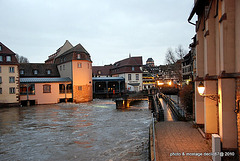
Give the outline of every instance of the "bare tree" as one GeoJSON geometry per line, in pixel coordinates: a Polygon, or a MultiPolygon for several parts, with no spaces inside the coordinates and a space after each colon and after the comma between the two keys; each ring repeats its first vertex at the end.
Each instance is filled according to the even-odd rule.
{"type": "Polygon", "coordinates": [[[175,47],[175,52],[173,52],[172,48],[168,48],[168,49],[165,56],[165,60],[168,65],[172,66],[172,70],[174,70],[174,72],[177,76],[180,82],[182,81],[182,72],[181,65],[183,58],[187,53],[187,51],[181,46],[183,45],[179,45],[176,49],[175,47]]]}
{"type": "Polygon", "coordinates": [[[176,56],[177,54],[178,59],[182,60],[183,58],[187,53],[187,51],[181,46],[183,45],[179,45],[175,50],[176,56]]]}
{"type": "Polygon", "coordinates": [[[165,56],[165,60],[167,64],[173,64],[177,62],[175,61],[177,61],[174,53],[172,49],[173,48],[168,48],[167,52],[165,56]]]}
{"type": "Polygon", "coordinates": [[[19,63],[29,63],[29,62],[28,58],[24,57],[25,56],[21,56],[17,54],[16,53],[16,57],[19,63]]]}

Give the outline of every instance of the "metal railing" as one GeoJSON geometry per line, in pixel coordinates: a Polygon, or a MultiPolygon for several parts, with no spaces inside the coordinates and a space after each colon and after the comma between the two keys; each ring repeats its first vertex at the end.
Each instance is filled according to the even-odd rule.
{"type": "Polygon", "coordinates": [[[156,161],[156,154],[155,141],[155,122],[154,117],[152,112],[152,127],[153,131],[152,129],[153,137],[153,145],[154,157],[154,161],[156,161]]]}
{"type": "Polygon", "coordinates": [[[160,94],[160,95],[169,106],[171,109],[173,113],[178,119],[179,120],[185,120],[185,113],[184,109],[181,108],[174,100],[167,96],[161,93],[160,94]]]}

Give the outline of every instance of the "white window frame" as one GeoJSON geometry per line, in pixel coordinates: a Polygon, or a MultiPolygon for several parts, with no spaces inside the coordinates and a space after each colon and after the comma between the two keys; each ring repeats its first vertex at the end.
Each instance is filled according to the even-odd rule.
{"type": "Polygon", "coordinates": [[[15,83],[15,77],[9,77],[9,83],[15,83]]]}
{"type": "Polygon", "coordinates": [[[10,87],[9,90],[9,94],[15,94],[15,87],[10,87]]]}
{"type": "Polygon", "coordinates": [[[82,63],[78,63],[78,67],[77,65],[78,68],[82,68],[82,63]]]}
{"type": "Polygon", "coordinates": [[[128,74],[128,80],[132,80],[132,78],[131,74],[128,74]]]}
{"type": "Polygon", "coordinates": [[[6,56],[6,62],[11,62],[12,61],[11,56],[6,56]]]}
{"type": "Polygon", "coordinates": [[[136,80],[139,80],[139,74],[136,74],[136,80]]]}
{"type": "Polygon", "coordinates": [[[9,73],[15,73],[15,68],[13,67],[9,67],[9,73]]]}
{"type": "Polygon", "coordinates": [[[77,59],[81,59],[81,54],[77,54],[77,59]]]}
{"type": "Polygon", "coordinates": [[[34,75],[37,75],[38,74],[38,70],[36,69],[34,69],[33,72],[34,75]]]}
{"type": "Polygon", "coordinates": [[[24,70],[22,68],[20,71],[21,76],[22,75],[24,74],[24,70]]]}

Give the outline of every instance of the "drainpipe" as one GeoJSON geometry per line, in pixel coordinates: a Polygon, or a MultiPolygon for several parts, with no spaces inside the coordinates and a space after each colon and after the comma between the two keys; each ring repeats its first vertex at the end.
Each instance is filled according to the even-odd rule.
{"type": "Polygon", "coordinates": [[[65,84],[65,103],[67,103],[66,90],[67,90],[66,86],[67,87],[65,82],[64,86],[65,84]]]}
{"type": "Polygon", "coordinates": [[[28,91],[29,85],[28,83],[27,86],[27,106],[30,106],[29,95],[28,91]]]}

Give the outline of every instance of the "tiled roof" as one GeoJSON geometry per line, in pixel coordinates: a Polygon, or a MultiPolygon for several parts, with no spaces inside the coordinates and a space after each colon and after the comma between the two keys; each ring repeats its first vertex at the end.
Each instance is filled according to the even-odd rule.
{"type": "Polygon", "coordinates": [[[0,41],[1,51],[0,49],[0,54],[6,54],[10,55],[14,55],[16,54],[2,43],[0,41]]]}
{"type": "Polygon", "coordinates": [[[11,64],[17,65],[18,63],[18,62],[15,55],[16,55],[16,54],[2,43],[0,41],[0,48],[1,46],[0,54],[2,57],[3,61],[0,62],[0,64],[13,65],[11,64]],[[6,59],[6,56],[10,56],[11,57],[11,61],[8,62],[6,59]]]}
{"type": "Polygon", "coordinates": [[[79,43],[80,44],[78,44],[74,47],[68,50],[61,55],[66,55],[73,52],[82,52],[88,54],[89,54],[83,46],[79,43]]]}
{"type": "Polygon", "coordinates": [[[142,65],[142,57],[140,56],[138,57],[130,57],[126,59],[119,61],[115,63],[114,64],[112,69],[111,70],[112,74],[115,75],[113,74],[129,73],[142,73],[141,69],[140,68],[142,65]]]}
{"type": "Polygon", "coordinates": [[[20,78],[20,83],[47,83],[62,82],[69,82],[73,81],[69,78],[68,77],[64,78],[20,78]]]}
{"type": "Polygon", "coordinates": [[[20,75],[20,77],[60,77],[60,75],[57,68],[56,64],[52,64],[36,63],[23,63],[19,65],[20,75]],[[34,70],[37,70],[38,73],[36,74],[34,74],[34,70]],[[47,70],[50,70],[51,71],[49,75],[47,72],[47,70]],[[21,74],[21,70],[23,70],[24,74],[21,74]]]}
{"type": "Polygon", "coordinates": [[[91,61],[91,57],[90,55],[84,48],[81,44],[79,44],[74,47],[57,56],[55,59],[54,63],[57,64],[59,64],[67,62],[73,60],[86,60],[91,61]],[[81,54],[80,59],[77,58],[77,54],[81,54]]]}
{"type": "Polygon", "coordinates": [[[130,57],[119,61],[115,63],[114,62],[114,66],[120,67],[123,66],[132,65],[130,66],[138,65],[136,66],[141,65],[142,65],[142,57],[140,56],[138,57],[130,57]]]}
{"type": "Polygon", "coordinates": [[[95,75],[102,76],[106,76],[111,75],[110,70],[113,66],[111,65],[106,65],[102,66],[93,66],[92,69],[92,73],[95,77],[95,75]]]}

